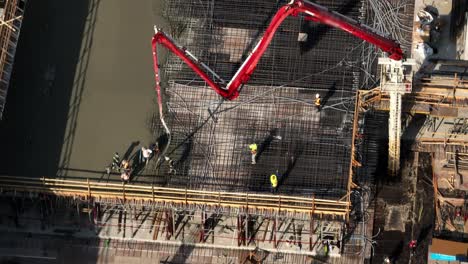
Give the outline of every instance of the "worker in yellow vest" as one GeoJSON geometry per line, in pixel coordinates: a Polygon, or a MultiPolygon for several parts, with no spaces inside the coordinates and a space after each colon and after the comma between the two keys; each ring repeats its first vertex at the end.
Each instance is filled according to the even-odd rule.
{"type": "Polygon", "coordinates": [[[257,150],[257,144],[253,143],[254,144],[250,144],[249,147],[251,154],[252,164],[256,164],[256,160],[257,150]]]}
{"type": "Polygon", "coordinates": [[[276,174],[272,174],[270,177],[271,188],[272,192],[276,192],[276,191],[278,184],[278,178],[276,174]]]}
{"type": "Polygon", "coordinates": [[[320,111],[321,105],[321,99],[320,94],[317,93],[315,97],[315,99],[314,103],[318,111],[319,109],[320,111]]]}

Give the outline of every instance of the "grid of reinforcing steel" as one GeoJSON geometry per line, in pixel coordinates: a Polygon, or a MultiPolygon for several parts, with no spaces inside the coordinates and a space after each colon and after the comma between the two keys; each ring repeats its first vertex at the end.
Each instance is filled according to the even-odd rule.
{"type": "MultiPolygon", "coordinates": [[[[366,18],[365,23],[379,32],[387,34],[400,43],[403,50],[408,57],[411,55],[413,27],[414,0],[390,0],[386,1],[376,0],[367,0],[365,2],[366,18]]],[[[364,50],[362,60],[362,69],[365,74],[363,80],[361,82],[361,89],[375,88],[379,84],[379,76],[377,73],[377,59],[382,56],[376,47],[368,43],[364,43],[364,50]]]]}
{"type": "MultiPolygon", "coordinates": [[[[248,84],[243,87],[239,99],[233,102],[222,101],[204,82],[176,57],[171,56],[163,67],[169,82],[165,85],[167,116],[172,132],[172,141],[169,155],[174,161],[174,171],[163,165],[163,174],[172,171],[167,180],[168,186],[180,186],[197,189],[264,192],[271,190],[268,178],[273,172],[280,175],[279,193],[335,198],[346,196],[349,172],[354,95],[362,76],[359,64],[362,52],[362,41],[342,31],[305,21],[300,17],[289,17],[280,27],[248,84]],[[251,165],[248,146],[251,142],[259,145],[258,164],[251,165]],[[323,107],[319,113],[313,104],[316,93],[321,94],[323,107]],[[307,35],[307,41],[298,41],[301,32],[307,35]]],[[[222,78],[229,80],[261,35],[279,6],[273,1],[240,2],[223,0],[219,1],[206,0],[202,1],[167,1],[165,13],[171,24],[170,33],[178,43],[184,46],[217,72],[222,78]]],[[[360,1],[316,1],[362,22],[365,11],[360,1]]]]}

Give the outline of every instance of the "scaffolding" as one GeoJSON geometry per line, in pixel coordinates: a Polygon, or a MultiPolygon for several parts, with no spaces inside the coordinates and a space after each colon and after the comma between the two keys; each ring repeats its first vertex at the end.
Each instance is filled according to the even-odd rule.
{"type": "MultiPolygon", "coordinates": [[[[75,233],[83,229],[90,229],[99,234],[114,238],[161,241],[182,241],[186,244],[203,244],[221,247],[252,249],[258,247],[284,251],[293,248],[304,254],[318,255],[323,249],[325,240],[337,243],[342,240],[344,220],[349,206],[345,201],[337,201],[289,196],[261,195],[221,192],[211,192],[131,185],[63,180],[42,178],[42,179],[1,176],[2,200],[9,203],[12,215],[6,215],[12,225],[25,231],[40,226],[42,230],[52,229],[75,233]]],[[[339,256],[340,245],[332,253],[339,256]]],[[[9,210],[2,210],[1,218],[9,210]]]]}
{"type": "Polygon", "coordinates": [[[2,117],[11,75],[16,51],[16,46],[18,42],[25,5],[26,0],[8,0],[0,2],[0,80],[0,120],[2,117]]]}

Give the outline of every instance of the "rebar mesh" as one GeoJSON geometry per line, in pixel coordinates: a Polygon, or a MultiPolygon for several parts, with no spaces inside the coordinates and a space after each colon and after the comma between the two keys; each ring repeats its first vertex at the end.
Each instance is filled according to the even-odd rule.
{"type": "MultiPolygon", "coordinates": [[[[362,50],[361,40],[345,32],[307,21],[300,17],[290,17],[281,25],[248,84],[243,87],[239,99],[232,102],[224,101],[178,58],[171,55],[164,67],[168,83],[166,87],[168,119],[171,125],[172,137],[170,156],[174,161],[173,171],[165,164],[163,169],[171,173],[168,182],[168,186],[185,186],[189,188],[216,190],[263,192],[270,190],[269,176],[273,173],[279,175],[279,186],[277,191],[284,194],[309,195],[313,194],[318,197],[339,198],[346,194],[349,172],[354,94],[359,85],[361,70],[359,66],[362,50]],[[252,166],[248,146],[251,142],[259,145],[258,162],[252,166]],[[319,112],[312,103],[316,93],[321,94],[323,108],[319,112]],[[298,41],[299,33],[307,33],[307,41],[298,41]]],[[[183,45],[226,80],[230,79],[261,36],[279,6],[275,1],[244,2],[223,0],[185,1],[167,1],[165,14],[171,22],[171,33],[179,44],[183,45]]],[[[363,21],[363,7],[361,1],[318,1],[318,3],[358,20],[363,21]]]]}

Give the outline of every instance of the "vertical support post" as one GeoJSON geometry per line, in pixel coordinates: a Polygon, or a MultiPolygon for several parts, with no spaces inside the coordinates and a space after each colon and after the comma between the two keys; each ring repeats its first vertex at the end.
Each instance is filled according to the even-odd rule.
{"type": "Polygon", "coordinates": [[[313,242],[314,228],[314,221],[313,214],[311,211],[310,216],[310,229],[309,246],[309,250],[311,251],[313,250],[313,246],[314,240],[313,242]]]}
{"type": "Polygon", "coordinates": [[[165,210],[166,234],[166,239],[168,240],[172,237],[173,233],[174,221],[172,213],[172,209],[170,214],[169,211],[171,209],[166,209],[168,210],[165,210]]]}
{"type": "Polygon", "coordinates": [[[176,231],[175,214],[174,209],[170,209],[171,211],[172,227],[172,235],[173,237],[176,231]]]}
{"type": "Polygon", "coordinates": [[[203,209],[201,212],[201,225],[199,238],[199,242],[204,242],[205,232],[205,212],[203,209]]]}
{"type": "Polygon", "coordinates": [[[129,223],[130,229],[130,231],[132,235],[134,234],[133,223],[134,223],[132,215],[133,216],[135,216],[135,213],[133,207],[132,209],[132,205],[129,205],[129,211],[128,209],[129,215],[129,219],[130,225],[129,223]]]}
{"type": "Polygon", "coordinates": [[[243,242],[244,246],[247,246],[247,240],[249,237],[248,228],[249,230],[249,225],[250,215],[248,214],[243,218],[245,218],[244,221],[244,227],[245,233],[243,242]]]}
{"type": "Polygon", "coordinates": [[[160,223],[162,219],[161,213],[160,211],[156,211],[155,214],[156,225],[154,225],[154,227],[153,240],[157,240],[159,232],[160,224],[160,223]]]}
{"type": "Polygon", "coordinates": [[[88,199],[92,198],[91,197],[91,190],[90,185],[89,178],[87,178],[87,185],[88,195],[88,199]]]}
{"type": "Polygon", "coordinates": [[[240,226],[240,216],[239,214],[236,218],[237,220],[237,224],[236,228],[237,232],[237,243],[239,247],[240,245],[240,233],[241,235],[240,226]]]}
{"type": "Polygon", "coordinates": [[[277,220],[277,216],[275,216],[274,221],[273,228],[274,236],[273,234],[274,243],[274,247],[276,250],[277,246],[277,223],[278,225],[277,220]]]}
{"type": "Polygon", "coordinates": [[[270,222],[270,218],[269,216],[267,222],[264,233],[262,240],[262,242],[265,242],[266,236],[267,235],[270,222]]]}
{"type": "Polygon", "coordinates": [[[293,244],[296,245],[297,243],[297,236],[296,227],[294,219],[292,219],[291,222],[292,222],[293,232],[293,237],[294,239],[293,244]]]}
{"type": "Polygon", "coordinates": [[[123,238],[125,238],[126,232],[126,227],[127,211],[125,205],[123,208],[123,238]]]}

